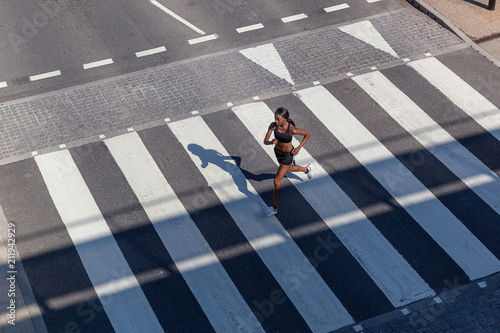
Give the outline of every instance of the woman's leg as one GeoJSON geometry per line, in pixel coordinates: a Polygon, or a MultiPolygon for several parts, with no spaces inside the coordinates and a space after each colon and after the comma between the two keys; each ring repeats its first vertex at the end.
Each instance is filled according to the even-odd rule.
{"type": "Polygon", "coordinates": [[[298,171],[306,173],[308,178],[311,179],[313,178],[312,167],[311,163],[307,165],[307,167],[298,166],[298,165],[291,165],[288,172],[298,172],[298,171]]]}
{"type": "Polygon", "coordinates": [[[307,171],[308,171],[306,167],[304,167],[296,165],[291,165],[288,171],[289,172],[302,172],[307,173],[307,171]]]}
{"type": "Polygon", "coordinates": [[[281,191],[281,182],[283,178],[289,170],[289,168],[292,166],[288,165],[280,164],[276,175],[274,179],[274,192],[273,205],[276,209],[277,207],[279,198],[281,191]]]}

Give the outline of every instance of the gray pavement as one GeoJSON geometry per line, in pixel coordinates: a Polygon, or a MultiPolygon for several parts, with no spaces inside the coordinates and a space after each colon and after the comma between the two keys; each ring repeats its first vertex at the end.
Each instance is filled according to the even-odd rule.
{"type": "MultiPolygon", "coordinates": [[[[288,94],[294,87],[247,59],[237,49],[151,69],[136,73],[43,95],[0,104],[3,111],[0,115],[0,163],[5,164],[17,160],[31,157],[34,152],[41,153],[57,149],[59,145],[77,146],[85,142],[101,140],[100,135],[112,136],[125,132],[132,126],[137,129],[155,126],[164,122],[166,118],[177,119],[190,115],[192,111],[211,112],[227,108],[228,103],[238,104],[247,102],[257,96],[262,99],[272,96],[288,94]]],[[[313,81],[330,82],[345,77],[348,72],[364,71],[372,65],[380,68],[401,64],[403,58],[423,57],[426,52],[436,55],[471,46],[427,16],[411,8],[405,8],[369,19],[402,59],[396,59],[340,32],[335,26],[272,41],[287,65],[297,87],[310,85],[313,81]]],[[[500,332],[500,273],[488,278],[459,287],[449,280],[449,288],[440,292],[432,301],[425,300],[337,331],[344,332],[500,332]]],[[[0,332],[42,332],[39,320],[23,320],[20,326],[5,326],[3,317],[0,322],[0,332]]],[[[27,304],[32,304],[29,288],[23,287],[23,297],[27,304]]],[[[30,313],[19,313],[28,318],[30,313]]],[[[6,258],[0,257],[3,266],[6,258]]]]}
{"type": "Polygon", "coordinates": [[[488,10],[488,6],[489,0],[468,1],[468,0],[409,0],[407,1],[428,15],[453,32],[463,40],[497,66],[500,67],[500,11],[498,1],[495,10],[488,10]]]}
{"type": "Polygon", "coordinates": [[[431,300],[425,300],[414,303],[407,307],[393,311],[337,331],[339,333],[347,332],[384,333],[422,332],[471,333],[491,333],[500,331],[500,273],[481,281],[460,287],[454,286],[453,281],[449,281],[449,290],[444,291],[431,300]]]}

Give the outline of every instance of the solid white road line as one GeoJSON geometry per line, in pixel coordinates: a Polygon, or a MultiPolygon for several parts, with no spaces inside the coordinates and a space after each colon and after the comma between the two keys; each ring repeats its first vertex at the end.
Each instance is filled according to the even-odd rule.
{"type": "Polygon", "coordinates": [[[8,86],[6,81],[2,81],[4,82],[0,82],[0,88],[4,88],[8,86]]]}
{"type": "MultiPolygon", "coordinates": [[[[301,165],[314,164],[314,179],[309,181],[304,173],[297,173],[288,178],[342,242],[388,298],[395,307],[402,306],[427,297],[433,296],[436,294],[373,225],[368,219],[308,152],[303,147],[297,157],[301,161],[301,165]],[[357,220],[345,223],[346,219],[352,220],[354,214],[357,220]]],[[[258,142],[262,141],[267,131],[267,124],[273,120],[273,112],[265,103],[259,102],[236,107],[232,109],[258,142]]],[[[278,166],[272,147],[265,145],[264,149],[278,166]]],[[[294,146],[299,145],[298,141],[294,138],[294,146]]]]}
{"type": "Polygon", "coordinates": [[[352,79],[371,96],[389,115],[445,165],[483,200],[500,215],[500,178],[441,127],[417,105],[380,72],[374,72],[355,77],[352,79]],[[484,182],[485,177],[489,178],[488,182],[484,182]]]}
{"type": "Polygon", "coordinates": [[[472,280],[493,274],[500,271],[500,261],[454,216],[396,157],[384,146],[332,95],[324,87],[316,86],[295,93],[318,118],[332,133],[396,200],[448,254],[464,271],[472,280]],[[419,197],[413,197],[414,193],[419,193],[419,197]]]}
{"type": "Polygon", "coordinates": [[[204,31],[198,28],[189,22],[173,12],[167,8],[157,1],[153,0],[150,0],[151,3],[162,10],[163,11],[177,20],[190,28],[200,34],[204,35],[205,33],[204,31]]]}
{"type": "Polygon", "coordinates": [[[417,71],[423,77],[439,90],[456,105],[464,111],[479,124],[488,131],[500,141],[500,109],[490,102],[456,74],[435,58],[428,58],[409,63],[408,65],[417,71]]]}
{"type": "Polygon", "coordinates": [[[106,59],[90,63],[84,64],[83,67],[85,69],[89,69],[103,66],[111,64],[115,63],[114,62],[111,58],[107,58],[109,59],[106,59]]]}
{"type": "Polygon", "coordinates": [[[60,150],[52,153],[36,156],[35,159],[52,199],[61,218],[64,223],[97,294],[115,330],[122,332],[137,332],[145,330],[149,332],[164,332],[140,286],[118,246],[108,226],[68,150],[60,150]]]}
{"type": "Polygon", "coordinates": [[[350,6],[348,4],[344,3],[343,4],[332,6],[324,8],[324,11],[328,13],[344,9],[350,8],[350,6]]]}
{"type": "Polygon", "coordinates": [[[239,33],[247,32],[249,31],[256,30],[264,28],[264,27],[262,23],[258,23],[258,24],[251,25],[243,27],[238,28],[235,30],[239,33]]]}
{"type": "Polygon", "coordinates": [[[106,144],[140,202],[177,267],[213,326],[217,332],[223,332],[248,331],[248,326],[257,331],[264,332],[257,320],[197,227],[165,178],[136,132],[104,140],[106,144]]]}
{"type": "Polygon", "coordinates": [[[280,19],[285,23],[287,23],[299,20],[304,19],[308,17],[306,14],[302,13],[300,14],[298,14],[282,18],[280,19]]]}
{"type": "Polygon", "coordinates": [[[264,216],[263,212],[266,205],[230,157],[228,153],[201,117],[195,117],[168,124],[170,128],[189,154],[191,158],[221,201],[235,222],[288,296],[313,332],[325,332],[337,329],[353,323],[353,319],[307,259],[303,253],[280,223],[275,216],[269,217],[264,216]],[[293,278],[298,270],[307,272],[297,284],[293,278]],[[274,245],[261,244],[261,241],[269,238],[273,240],[274,245]]]}
{"type": "Polygon", "coordinates": [[[31,81],[36,81],[61,75],[61,71],[59,70],[41,74],[30,76],[29,79],[31,81]]]}
{"type": "Polygon", "coordinates": [[[163,52],[167,51],[165,50],[167,49],[163,46],[139,52],[137,52],[135,53],[137,58],[138,58],[155,54],[163,52]]]}
{"type": "Polygon", "coordinates": [[[212,35],[207,35],[205,36],[192,39],[188,40],[189,44],[192,45],[208,41],[217,39],[218,37],[218,35],[214,34],[210,34],[212,35]]]}

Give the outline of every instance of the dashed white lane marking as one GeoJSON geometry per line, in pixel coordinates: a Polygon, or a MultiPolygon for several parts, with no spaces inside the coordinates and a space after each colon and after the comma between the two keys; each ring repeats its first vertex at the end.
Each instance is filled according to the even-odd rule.
{"type": "Polygon", "coordinates": [[[241,33],[249,31],[256,30],[264,28],[263,24],[262,23],[258,23],[258,24],[251,25],[243,27],[238,28],[235,30],[239,33],[241,33]]]}
{"type": "Polygon", "coordinates": [[[382,1],[380,0],[367,0],[368,3],[372,3],[382,1]]]}
{"type": "Polygon", "coordinates": [[[304,19],[308,17],[306,14],[302,13],[300,14],[294,15],[282,18],[281,20],[285,23],[286,23],[299,20],[304,19]]]}
{"type": "Polygon", "coordinates": [[[29,79],[31,81],[35,81],[53,77],[62,75],[60,70],[56,70],[58,71],[54,71],[46,73],[30,76],[29,79]]]}
{"type": "Polygon", "coordinates": [[[261,66],[275,75],[285,80],[294,86],[294,83],[288,70],[280,55],[272,43],[269,43],[255,47],[246,49],[240,51],[240,53],[252,61],[261,66]]]}
{"type": "Polygon", "coordinates": [[[89,69],[103,66],[111,64],[115,63],[114,62],[111,58],[107,58],[109,59],[106,59],[89,63],[83,65],[84,70],[85,69],[89,69]]]}
{"type": "Polygon", "coordinates": [[[375,28],[370,21],[363,21],[344,26],[339,28],[339,30],[356,38],[378,49],[386,52],[397,58],[400,58],[397,54],[387,42],[381,34],[375,28]]]}
{"type": "Polygon", "coordinates": [[[212,35],[209,35],[201,37],[188,40],[188,41],[190,45],[197,44],[199,43],[217,39],[219,37],[215,34],[210,34],[212,35]]]}
{"type": "Polygon", "coordinates": [[[357,326],[353,326],[354,330],[357,332],[361,332],[363,329],[362,325],[355,325],[357,326]]]}
{"type": "Polygon", "coordinates": [[[343,4],[332,6],[324,8],[324,11],[328,13],[344,9],[350,8],[350,6],[348,4],[344,3],[343,4]]]}
{"type": "Polygon", "coordinates": [[[2,81],[4,82],[0,82],[0,88],[4,88],[8,86],[6,81],[2,81]]]}
{"type": "Polygon", "coordinates": [[[159,47],[143,51],[137,52],[135,54],[137,58],[138,58],[155,54],[163,52],[167,51],[165,50],[167,49],[163,46],[161,47],[159,47]]]}
{"type": "Polygon", "coordinates": [[[203,35],[205,34],[205,32],[186,20],[181,17],[170,10],[161,4],[157,1],[153,0],[150,0],[151,3],[162,10],[166,13],[185,25],[197,32],[203,35]]]}

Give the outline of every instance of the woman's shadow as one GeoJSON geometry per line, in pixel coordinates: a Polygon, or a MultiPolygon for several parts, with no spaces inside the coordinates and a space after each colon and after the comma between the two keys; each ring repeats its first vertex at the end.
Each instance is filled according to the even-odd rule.
{"type": "Polygon", "coordinates": [[[205,168],[210,164],[214,164],[231,175],[240,192],[241,192],[247,196],[251,196],[255,195],[248,190],[246,179],[250,180],[261,181],[275,178],[275,174],[269,173],[265,173],[257,175],[250,172],[240,167],[241,163],[241,157],[237,156],[225,156],[213,149],[206,149],[197,144],[189,144],[188,149],[191,153],[199,157],[201,161],[201,167],[205,168]],[[240,172],[245,176],[241,178],[240,172]],[[237,164],[230,163],[230,161],[233,161],[237,164]]]}

